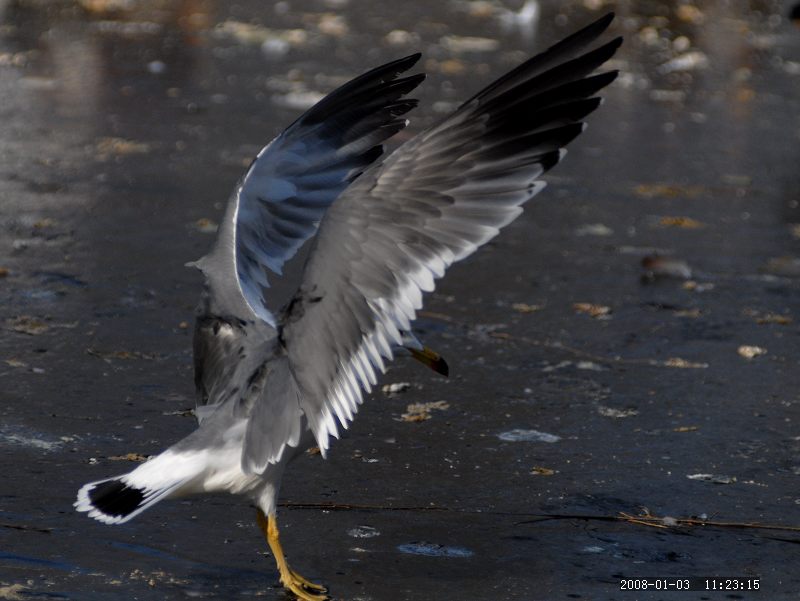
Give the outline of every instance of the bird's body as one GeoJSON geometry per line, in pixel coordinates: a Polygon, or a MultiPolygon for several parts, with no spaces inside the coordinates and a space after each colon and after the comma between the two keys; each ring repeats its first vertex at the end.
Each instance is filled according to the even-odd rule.
{"type": "Polygon", "coordinates": [[[333,438],[353,420],[365,389],[368,393],[399,347],[430,367],[446,374],[447,364],[415,338],[410,328],[423,299],[451,264],[468,256],[522,212],[521,205],[545,187],[538,178],[562,158],[565,146],[583,130],[581,119],[598,107],[600,99],[592,96],[615,78],[616,72],[589,75],[615,53],[619,38],[587,53],[584,49],[608,27],[610,14],[518,67],[473,97],[442,122],[408,141],[381,163],[382,143],[408,123],[400,117],[417,103],[403,97],[424,79],[420,75],[397,78],[418,60],[417,54],[372,70],[328,95],[261,151],[232,195],[212,252],[193,264],[203,272],[206,282],[197,314],[194,338],[198,430],[128,474],[87,484],[79,491],[76,508],[107,524],[124,523],[162,499],[208,492],[226,492],[249,497],[258,509],[258,521],[276,558],[283,584],[301,599],[324,599],[324,589],[304,579],[286,564],[279,542],[275,516],[277,495],[286,464],[315,444],[325,456],[333,438]],[[283,265],[310,238],[314,238],[299,288],[276,314],[267,305],[263,289],[269,286],[267,271],[280,276],[283,265]]]}

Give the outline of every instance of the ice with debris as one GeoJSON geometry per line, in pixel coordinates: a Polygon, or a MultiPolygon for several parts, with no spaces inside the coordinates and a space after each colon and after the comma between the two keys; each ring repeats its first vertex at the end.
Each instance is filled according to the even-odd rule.
{"type": "Polygon", "coordinates": [[[498,434],[498,439],[509,442],[536,442],[555,443],[562,439],[560,436],[532,429],[515,429],[498,434]]]}
{"type": "Polygon", "coordinates": [[[642,268],[644,269],[646,278],[652,280],[661,277],[669,277],[679,279],[690,279],[692,276],[692,270],[686,261],[679,259],[654,255],[647,255],[642,260],[642,268]]]}
{"type": "Polygon", "coordinates": [[[500,44],[499,40],[490,38],[470,36],[459,36],[451,35],[441,38],[440,43],[449,51],[457,54],[471,52],[488,52],[493,51],[499,48],[500,44]]]}
{"type": "Polygon", "coordinates": [[[767,354],[767,349],[762,347],[750,345],[742,345],[738,347],[737,351],[739,355],[749,360],[759,356],[767,354]]]}
{"type": "Polygon", "coordinates": [[[408,405],[405,413],[401,415],[401,421],[412,422],[416,422],[425,421],[431,418],[431,411],[434,410],[442,410],[441,411],[449,409],[449,404],[445,401],[434,401],[436,402],[418,403],[413,403],[408,405]]]}
{"type": "Polygon", "coordinates": [[[515,28],[524,35],[536,30],[536,26],[540,18],[541,10],[539,0],[526,0],[518,11],[508,10],[501,6],[498,7],[497,18],[500,23],[504,28],[509,29],[515,28]]]}
{"type": "Polygon", "coordinates": [[[572,305],[574,310],[579,313],[584,313],[596,318],[607,318],[611,312],[611,308],[603,305],[585,302],[579,302],[572,305]]]}
{"type": "Polygon", "coordinates": [[[167,69],[167,64],[160,60],[155,60],[148,63],[147,66],[148,71],[153,74],[163,74],[167,69]]]}
{"type": "Polygon", "coordinates": [[[782,256],[778,257],[774,257],[769,259],[763,269],[767,272],[776,275],[793,277],[800,276],[800,258],[789,256],[782,256]]]}
{"type": "Polygon", "coordinates": [[[677,216],[671,215],[666,215],[659,218],[658,217],[657,224],[662,227],[673,227],[687,229],[700,229],[705,227],[704,223],[691,217],[681,215],[677,216]]]}
{"type": "Polygon", "coordinates": [[[379,536],[380,532],[376,528],[369,526],[358,526],[348,530],[347,533],[350,536],[354,538],[373,538],[379,536]]]}
{"type": "Polygon", "coordinates": [[[208,218],[200,218],[193,223],[192,227],[199,232],[204,233],[216,233],[218,229],[218,224],[212,220],[208,218]]]}
{"type": "Polygon", "coordinates": [[[731,476],[710,474],[711,473],[699,473],[695,474],[690,474],[685,477],[691,480],[705,481],[719,484],[730,484],[736,482],[736,478],[731,476]]]}
{"type": "Polygon", "coordinates": [[[0,425],[0,445],[17,445],[37,449],[42,451],[51,452],[58,450],[63,446],[64,441],[54,439],[42,433],[34,431],[21,425],[6,424],[0,425]]]}
{"type": "Polygon", "coordinates": [[[512,303],[512,309],[517,312],[522,313],[530,313],[537,312],[542,310],[543,306],[538,304],[518,303],[512,303]]]}
{"type": "Polygon", "coordinates": [[[575,365],[577,369],[583,370],[596,371],[605,371],[605,368],[601,365],[591,361],[578,361],[575,365]]]}
{"type": "Polygon", "coordinates": [[[553,365],[547,365],[541,369],[546,373],[552,372],[573,365],[573,361],[565,360],[553,365]]]}
{"type": "Polygon", "coordinates": [[[389,395],[398,394],[410,389],[411,385],[409,382],[397,382],[395,383],[387,384],[382,387],[382,393],[389,395]]]}
{"type": "Polygon", "coordinates": [[[276,94],[271,97],[273,103],[283,108],[298,110],[306,110],[321,100],[325,95],[315,91],[294,91],[286,94],[276,94]]]}
{"type": "Polygon", "coordinates": [[[273,37],[265,40],[261,45],[261,50],[264,55],[269,58],[277,58],[285,56],[291,48],[291,44],[288,40],[278,37],[273,37]]]}
{"type": "Polygon", "coordinates": [[[399,29],[396,29],[389,32],[384,38],[387,43],[392,46],[405,46],[419,43],[419,38],[418,34],[399,29]]]}
{"type": "Polygon", "coordinates": [[[410,554],[437,557],[441,557],[464,558],[473,556],[474,552],[463,547],[453,546],[447,546],[439,544],[424,542],[415,542],[401,545],[397,547],[400,552],[410,554]]]}
{"type": "Polygon", "coordinates": [[[596,223],[592,224],[586,224],[577,228],[575,231],[575,235],[580,237],[583,236],[597,236],[604,237],[611,236],[614,232],[614,230],[607,226],[601,223],[596,223]]]}
{"type": "Polygon", "coordinates": [[[664,361],[663,365],[667,367],[690,369],[704,369],[709,367],[709,364],[704,362],[694,362],[678,357],[671,357],[664,361]]]}
{"type": "Polygon", "coordinates": [[[604,406],[600,406],[596,409],[600,415],[605,417],[609,417],[617,419],[625,418],[633,416],[638,415],[638,410],[630,408],[626,409],[618,409],[604,406]]]}
{"type": "Polygon", "coordinates": [[[689,51],[678,56],[666,62],[659,67],[660,72],[666,74],[674,72],[681,72],[699,70],[708,68],[709,62],[707,55],[700,51],[689,51]]]}

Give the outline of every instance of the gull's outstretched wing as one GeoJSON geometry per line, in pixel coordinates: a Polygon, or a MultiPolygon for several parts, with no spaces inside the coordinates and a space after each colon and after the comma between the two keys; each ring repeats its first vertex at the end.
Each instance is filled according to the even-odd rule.
{"type": "Polygon", "coordinates": [[[315,232],[326,210],[346,187],[383,153],[382,142],[403,128],[408,123],[402,116],[417,104],[417,100],[401,98],[425,79],[423,74],[397,79],[398,75],[412,67],[421,55],[416,54],[374,69],[337,89],[315,105],[261,151],[235,190],[219,229],[217,241],[211,253],[194,264],[205,273],[212,302],[216,313],[251,320],[253,314],[276,328],[276,322],[263,297],[263,288],[268,287],[267,270],[280,275],[283,266],[315,232]]]}
{"type": "MultiPolygon", "coordinates": [[[[537,178],[556,164],[563,155],[563,147],[584,129],[581,120],[601,103],[593,95],[616,78],[616,72],[589,75],[612,56],[621,43],[620,37],[593,51],[582,53],[609,25],[614,15],[608,15],[518,67],[469,100],[446,120],[402,145],[381,165],[375,165],[341,195],[324,216],[299,289],[282,316],[280,336],[299,390],[298,401],[323,452],[329,447],[329,436],[337,436],[339,425],[347,427],[362,399],[362,389],[369,391],[392,354],[422,304],[422,293],[430,291],[449,265],[470,255],[522,212],[521,205],[545,187],[537,178]]],[[[258,471],[276,458],[257,456],[255,439],[270,435],[270,423],[250,422],[242,465],[250,471],[258,471]]]]}

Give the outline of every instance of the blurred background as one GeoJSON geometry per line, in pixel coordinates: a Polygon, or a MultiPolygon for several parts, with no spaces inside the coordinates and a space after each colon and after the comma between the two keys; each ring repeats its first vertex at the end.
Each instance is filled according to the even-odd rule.
{"type": "MultiPolygon", "coordinates": [[[[413,95],[422,101],[395,145],[440,119],[497,76],[611,9],[618,15],[609,35],[624,35],[625,44],[609,66],[621,73],[563,163],[546,177],[550,185],[498,239],[449,273],[429,299],[417,325],[426,342],[447,357],[452,373],[448,381],[398,360],[326,463],[316,455],[299,460],[285,480],[280,518],[291,563],[306,576],[328,583],[336,599],[633,599],[618,589],[623,577],[761,576],[760,594],[769,599],[796,599],[800,508],[800,385],[798,320],[800,258],[800,32],[793,3],[766,0],[650,1],[445,0],[440,2],[137,0],[3,0],[0,4],[0,465],[0,599],[79,599],[285,598],[245,501],[219,497],[164,503],[123,527],[109,528],[73,513],[71,505],[81,483],[128,470],[194,428],[190,336],[200,277],[182,265],[207,253],[228,194],[260,148],[327,92],[373,66],[421,50],[428,79],[413,95]]],[[[681,599],[724,598],[700,593],[682,593],[681,599]]]]}

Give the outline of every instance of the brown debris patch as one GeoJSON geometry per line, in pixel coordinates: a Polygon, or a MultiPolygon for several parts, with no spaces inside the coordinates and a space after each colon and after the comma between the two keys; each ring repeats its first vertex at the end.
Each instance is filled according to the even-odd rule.
{"type": "Polygon", "coordinates": [[[30,335],[39,335],[48,331],[51,327],[43,320],[26,315],[22,315],[6,320],[7,327],[13,331],[30,335]]]}
{"type": "Polygon", "coordinates": [[[680,279],[690,279],[692,275],[692,271],[687,262],[681,259],[666,257],[655,255],[647,255],[642,260],[642,267],[644,271],[643,277],[648,280],[664,277],[680,279]]]}
{"type": "Polygon", "coordinates": [[[705,227],[705,224],[690,217],[684,216],[662,216],[658,223],[663,227],[674,227],[686,229],[699,229],[705,227]]]}
{"type": "Polygon", "coordinates": [[[669,358],[663,363],[664,366],[676,368],[695,369],[701,369],[708,368],[709,365],[707,363],[699,362],[694,362],[684,359],[677,357],[669,358]]]}
{"type": "Polygon", "coordinates": [[[575,311],[579,313],[584,313],[589,315],[592,317],[597,318],[609,315],[611,312],[611,307],[591,303],[581,302],[579,303],[574,303],[572,306],[575,311]]]}
{"type": "Polygon", "coordinates": [[[680,197],[693,198],[700,196],[706,191],[704,187],[698,185],[684,186],[669,184],[657,184],[640,184],[634,187],[634,193],[641,198],[676,198],[680,197]]]}
{"type": "Polygon", "coordinates": [[[434,401],[436,402],[418,403],[413,403],[408,405],[405,413],[401,415],[401,421],[410,422],[418,422],[430,419],[432,410],[445,410],[449,408],[449,404],[445,401],[434,401]]]}
{"type": "Polygon", "coordinates": [[[92,356],[100,358],[109,361],[113,359],[127,360],[136,359],[154,360],[156,357],[153,353],[144,353],[137,351],[128,351],[124,350],[110,351],[102,351],[91,348],[87,348],[86,353],[92,356]]]}
{"type": "Polygon", "coordinates": [[[116,156],[123,156],[135,154],[145,154],[151,150],[150,144],[113,137],[105,137],[98,140],[95,147],[96,154],[96,158],[101,161],[105,161],[116,156]]]}
{"type": "Polygon", "coordinates": [[[124,455],[113,456],[107,457],[111,461],[121,461],[142,462],[146,462],[148,459],[148,457],[138,453],[128,453],[124,455]]]}
{"type": "Polygon", "coordinates": [[[512,303],[512,309],[517,312],[525,314],[530,313],[541,311],[544,306],[536,304],[518,303],[512,303]]]}

